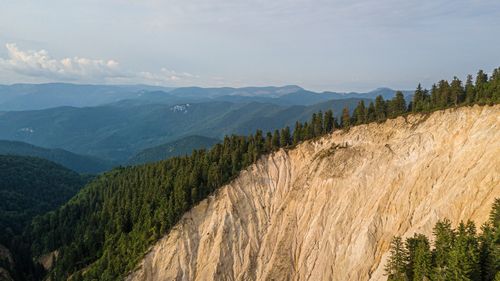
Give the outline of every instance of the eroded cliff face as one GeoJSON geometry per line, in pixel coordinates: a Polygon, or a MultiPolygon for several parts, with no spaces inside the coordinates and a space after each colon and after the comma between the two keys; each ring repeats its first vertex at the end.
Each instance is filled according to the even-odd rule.
{"type": "Polygon", "coordinates": [[[128,276],[129,280],[385,280],[383,271],[391,238],[395,235],[410,236],[417,232],[431,235],[432,228],[438,219],[448,218],[455,224],[462,220],[473,219],[480,225],[487,219],[494,197],[500,197],[500,105],[480,107],[476,106],[436,112],[429,115],[416,115],[389,120],[382,124],[372,124],[354,127],[348,133],[339,131],[315,141],[306,142],[289,151],[282,150],[265,157],[245,171],[235,180],[192,209],[171,232],[159,241],[144,258],[137,270],[128,276]]]}

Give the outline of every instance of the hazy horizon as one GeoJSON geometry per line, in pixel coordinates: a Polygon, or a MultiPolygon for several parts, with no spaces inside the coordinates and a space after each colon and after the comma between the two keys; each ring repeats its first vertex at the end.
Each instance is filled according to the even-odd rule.
{"type": "Polygon", "coordinates": [[[364,0],[354,1],[293,0],[263,1],[181,0],[159,1],[109,0],[71,1],[56,0],[47,2],[31,1],[6,1],[0,11],[0,84],[62,82],[85,84],[143,84],[173,87],[193,86],[206,87],[232,87],[282,85],[297,85],[314,91],[355,92],[369,91],[381,87],[396,89],[414,89],[419,82],[426,87],[441,79],[450,79],[455,75],[462,79],[480,69],[490,72],[500,64],[500,36],[495,36],[500,28],[500,2],[491,0],[397,1],[393,0],[373,1],[364,0]]]}

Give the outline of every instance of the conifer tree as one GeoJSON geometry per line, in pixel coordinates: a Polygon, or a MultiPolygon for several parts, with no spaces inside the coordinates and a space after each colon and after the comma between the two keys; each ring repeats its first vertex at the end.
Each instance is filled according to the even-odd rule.
{"type": "Polygon", "coordinates": [[[273,150],[274,149],[276,149],[280,147],[280,134],[278,130],[276,129],[274,132],[272,139],[273,150]]]}
{"type": "Polygon", "coordinates": [[[390,255],[385,268],[386,275],[388,276],[388,281],[404,281],[408,280],[406,273],[407,268],[406,262],[408,258],[408,254],[405,247],[401,237],[396,236],[391,240],[390,251],[390,255]]]}
{"type": "Polygon", "coordinates": [[[450,264],[449,266],[450,258],[450,254],[453,244],[455,234],[451,227],[451,223],[448,219],[444,219],[444,220],[437,222],[434,228],[433,233],[435,237],[435,243],[433,253],[433,262],[434,266],[432,274],[433,280],[440,281],[442,280],[445,281],[450,274],[450,264]]]}
{"type": "Polygon", "coordinates": [[[305,140],[310,139],[312,138],[312,134],[310,132],[310,126],[307,121],[305,122],[304,122],[301,134],[301,140],[305,140]]]}
{"type": "Polygon", "coordinates": [[[500,102],[500,67],[494,70],[492,75],[490,78],[488,90],[488,97],[494,102],[500,102]]]}
{"type": "Polygon", "coordinates": [[[309,130],[308,134],[310,135],[310,139],[311,138],[316,136],[316,128],[318,120],[317,113],[313,113],[309,124],[309,130]]]}
{"type": "Polygon", "coordinates": [[[323,126],[324,128],[323,121],[323,115],[322,111],[319,111],[317,115],[316,114],[316,118],[313,122],[314,126],[314,136],[318,136],[322,135],[323,131],[323,126]]]}
{"type": "Polygon", "coordinates": [[[466,80],[465,89],[465,99],[467,104],[470,104],[474,102],[476,98],[474,85],[472,79],[472,75],[468,75],[466,80]]]}
{"type": "Polygon", "coordinates": [[[488,77],[486,73],[485,74],[483,70],[479,70],[477,74],[475,83],[476,97],[476,101],[483,101],[483,100],[485,97],[485,88],[486,84],[488,81],[488,77]]]}
{"type": "Polygon", "coordinates": [[[347,107],[344,107],[342,112],[341,119],[341,126],[344,128],[348,128],[350,125],[350,118],[349,111],[347,107]]]}
{"type": "Polygon", "coordinates": [[[405,101],[403,93],[401,91],[397,91],[395,96],[392,101],[392,117],[395,117],[404,114],[406,111],[406,101],[405,101]]]}
{"type": "Polygon", "coordinates": [[[462,81],[456,77],[455,76],[450,85],[451,102],[456,106],[463,102],[465,99],[465,91],[462,85],[462,81]]]}
{"type": "Polygon", "coordinates": [[[385,120],[387,116],[386,111],[386,104],[382,96],[380,95],[376,97],[375,102],[375,115],[376,121],[378,121],[380,122],[385,120]]]}
{"type": "Polygon", "coordinates": [[[476,268],[479,256],[475,234],[475,229],[473,229],[473,233],[469,234],[464,223],[461,222],[456,232],[456,233],[452,248],[449,253],[448,262],[448,267],[446,271],[446,276],[448,280],[478,280],[479,276],[479,270],[476,268]]]}
{"type": "Polygon", "coordinates": [[[331,109],[325,112],[324,123],[324,131],[325,133],[329,133],[333,131],[334,127],[334,119],[333,112],[331,109]]]}
{"type": "Polygon", "coordinates": [[[266,137],[265,144],[266,142],[266,151],[272,151],[273,147],[273,141],[272,139],[273,137],[271,132],[267,132],[266,137]]]}
{"type": "Polygon", "coordinates": [[[438,99],[438,107],[436,108],[445,108],[450,104],[451,98],[451,92],[449,83],[445,80],[440,80],[437,87],[438,99]]]}
{"type": "Polygon", "coordinates": [[[424,97],[424,93],[420,83],[419,83],[415,91],[413,96],[412,111],[415,112],[419,112],[423,110],[424,97]]]}
{"type": "Polygon", "coordinates": [[[295,128],[293,132],[293,144],[295,145],[299,143],[302,139],[302,125],[301,123],[297,121],[295,124],[295,128]]]}
{"type": "Polygon", "coordinates": [[[358,102],[358,104],[353,113],[353,119],[355,124],[357,125],[366,123],[367,114],[367,110],[366,108],[363,100],[362,100],[358,102]]]}
{"type": "Polygon", "coordinates": [[[370,102],[369,107],[368,105],[367,116],[367,122],[371,122],[376,121],[376,114],[375,107],[373,102],[370,102]]]}
{"type": "Polygon", "coordinates": [[[291,144],[290,128],[287,126],[281,130],[280,139],[280,145],[281,147],[285,147],[291,144]]]}
{"type": "Polygon", "coordinates": [[[438,88],[436,84],[433,84],[431,89],[430,100],[431,108],[437,108],[439,104],[439,97],[438,88]]]}
{"type": "Polygon", "coordinates": [[[413,238],[408,238],[406,244],[407,250],[409,254],[408,263],[408,267],[407,274],[410,280],[417,281],[430,280],[431,273],[432,269],[432,256],[430,248],[430,244],[426,236],[421,234],[415,234],[413,238]]]}

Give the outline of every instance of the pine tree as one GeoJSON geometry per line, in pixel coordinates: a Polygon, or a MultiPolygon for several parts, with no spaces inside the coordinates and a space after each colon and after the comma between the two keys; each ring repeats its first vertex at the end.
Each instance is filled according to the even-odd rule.
{"type": "Polygon", "coordinates": [[[422,88],[420,83],[419,83],[414,93],[412,107],[412,111],[415,112],[419,112],[423,111],[424,96],[424,92],[422,88]]]}
{"type": "Polygon", "coordinates": [[[276,149],[280,147],[280,134],[278,130],[276,129],[274,132],[272,139],[272,143],[273,149],[276,149]]]}
{"type": "Polygon", "coordinates": [[[316,113],[313,113],[309,124],[309,130],[308,134],[310,134],[310,138],[312,138],[316,136],[316,132],[317,120],[318,118],[316,113]]]}
{"type": "Polygon", "coordinates": [[[310,131],[310,126],[307,121],[305,122],[304,122],[301,134],[301,140],[307,140],[312,138],[311,129],[310,131]]]}
{"type": "Polygon", "coordinates": [[[329,133],[333,131],[334,127],[334,120],[333,111],[331,110],[329,110],[325,112],[324,123],[324,131],[325,133],[329,133]]]}
{"type": "Polygon", "coordinates": [[[470,226],[471,222],[468,223],[468,227],[462,222],[461,222],[456,232],[455,239],[454,238],[452,249],[450,250],[447,263],[448,267],[446,271],[446,277],[450,280],[461,280],[465,281],[474,280],[478,280],[479,276],[479,268],[476,267],[479,259],[479,251],[477,241],[475,236],[476,234],[474,225],[470,226]]]}
{"type": "Polygon", "coordinates": [[[462,85],[462,81],[460,80],[456,77],[455,76],[450,85],[450,98],[452,103],[456,106],[463,102],[465,99],[465,91],[462,85]]]}
{"type": "Polygon", "coordinates": [[[318,136],[322,135],[323,131],[323,114],[320,110],[317,114],[313,124],[314,124],[314,136],[318,136]]]}
{"type": "Polygon", "coordinates": [[[401,91],[397,91],[395,96],[392,101],[392,113],[393,117],[395,117],[404,114],[406,111],[406,102],[403,94],[401,91]]]}
{"type": "Polygon", "coordinates": [[[482,233],[479,239],[479,264],[482,280],[500,280],[500,198],[496,198],[493,205],[488,222],[485,223],[482,227],[482,233]]]}
{"type": "Polygon", "coordinates": [[[358,104],[353,113],[353,119],[355,124],[357,125],[366,123],[367,111],[363,100],[362,100],[358,102],[358,104]]]}
{"type": "Polygon", "coordinates": [[[436,84],[433,84],[431,89],[430,100],[431,108],[434,109],[439,107],[439,95],[438,88],[436,84]]]}
{"type": "Polygon", "coordinates": [[[415,234],[414,236],[406,240],[406,248],[408,252],[408,262],[407,275],[410,280],[417,281],[430,280],[430,278],[432,267],[432,256],[430,248],[430,244],[427,237],[421,234],[415,234]]]}
{"type": "Polygon", "coordinates": [[[376,114],[375,107],[373,102],[370,102],[369,107],[368,105],[367,116],[367,122],[371,122],[376,121],[376,114]]]}
{"type": "Polygon", "coordinates": [[[500,102],[500,67],[494,70],[489,82],[489,91],[488,95],[492,102],[496,102],[496,103],[500,102]]]}
{"type": "Polygon", "coordinates": [[[301,139],[302,135],[302,125],[301,123],[297,121],[295,124],[295,128],[293,132],[293,144],[296,145],[303,139],[301,139]]]}
{"type": "Polygon", "coordinates": [[[290,128],[287,126],[281,130],[280,139],[280,145],[281,147],[285,147],[291,144],[290,128]]]}
{"type": "Polygon", "coordinates": [[[488,81],[488,77],[486,73],[485,74],[483,70],[479,70],[477,74],[475,83],[476,97],[476,101],[483,101],[485,97],[485,88],[488,81]]]}
{"type": "Polygon", "coordinates": [[[265,141],[264,139],[262,130],[256,130],[256,132],[254,136],[255,143],[255,147],[258,154],[262,153],[264,151],[265,141]]]}
{"type": "Polygon", "coordinates": [[[449,83],[445,80],[440,80],[437,87],[438,93],[438,108],[445,108],[450,104],[451,98],[451,92],[449,83]]]}
{"type": "Polygon", "coordinates": [[[266,137],[265,143],[266,151],[272,151],[273,149],[273,137],[271,132],[267,132],[266,137]]]}
{"type": "Polygon", "coordinates": [[[433,263],[435,267],[433,268],[432,279],[438,281],[442,280],[445,281],[449,275],[450,265],[449,267],[450,258],[450,254],[453,244],[455,234],[451,227],[451,222],[445,218],[444,220],[437,222],[435,227],[433,233],[435,237],[435,244],[433,252],[433,263]]]}
{"type": "Polygon", "coordinates": [[[465,89],[465,100],[467,104],[469,104],[473,103],[476,99],[476,97],[474,85],[472,79],[472,75],[468,75],[466,80],[465,89]]]}
{"type": "Polygon", "coordinates": [[[387,116],[386,112],[387,114],[386,104],[382,96],[380,95],[376,97],[375,102],[375,115],[376,121],[378,121],[380,122],[385,120],[387,116]]]}
{"type": "Polygon", "coordinates": [[[350,118],[349,111],[347,107],[344,107],[342,112],[341,121],[341,126],[344,128],[348,128],[350,125],[350,118]]]}
{"type": "Polygon", "coordinates": [[[385,268],[386,275],[388,276],[388,281],[404,281],[408,280],[406,275],[408,254],[405,248],[401,237],[397,236],[392,239],[390,249],[390,255],[385,268]]]}

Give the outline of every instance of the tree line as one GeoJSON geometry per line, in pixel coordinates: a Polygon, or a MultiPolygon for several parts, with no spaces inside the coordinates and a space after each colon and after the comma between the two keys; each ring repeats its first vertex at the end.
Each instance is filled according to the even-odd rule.
{"type": "MultiPolygon", "coordinates": [[[[454,89],[459,83],[438,83],[429,94],[419,86],[411,103],[407,104],[402,93],[398,91],[394,98],[386,101],[380,95],[366,107],[362,100],[350,115],[350,109],[345,107],[338,120],[331,110],[315,113],[308,122],[296,122],[293,131],[288,127],[270,132],[257,131],[249,136],[226,136],[222,142],[209,149],[194,150],[192,154],[143,165],[117,168],[98,177],[61,208],[34,219],[26,231],[26,238],[31,242],[33,255],[38,256],[55,250],[59,250],[59,258],[49,273],[50,280],[118,280],[134,268],[151,245],[170,230],[186,211],[237,176],[239,172],[255,162],[263,155],[280,149],[293,147],[303,141],[322,136],[338,129],[375,121],[379,122],[411,112],[426,112],[442,108],[475,103],[498,102],[500,94],[500,77],[498,68],[489,79],[483,76],[473,86],[470,100],[461,93],[460,98],[454,99],[454,89]]],[[[468,90],[461,86],[459,92],[468,90]]]]}
{"type": "Polygon", "coordinates": [[[496,199],[490,214],[490,218],[481,228],[481,234],[478,234],[475,224],[471,221],[461,222],[454,230],[449,220],[445,219],[437,222],[433,229],[434,241],[432,249],[429,238],[422,234],[417,234],[404,240],[399,236],[393,237],[390,247],[390,256],[385,268],[388,281],[421,281],[425,280],[438,281],[452,280],[475,281],[485,281],[500,280],[500,199],[496,199]]]}

